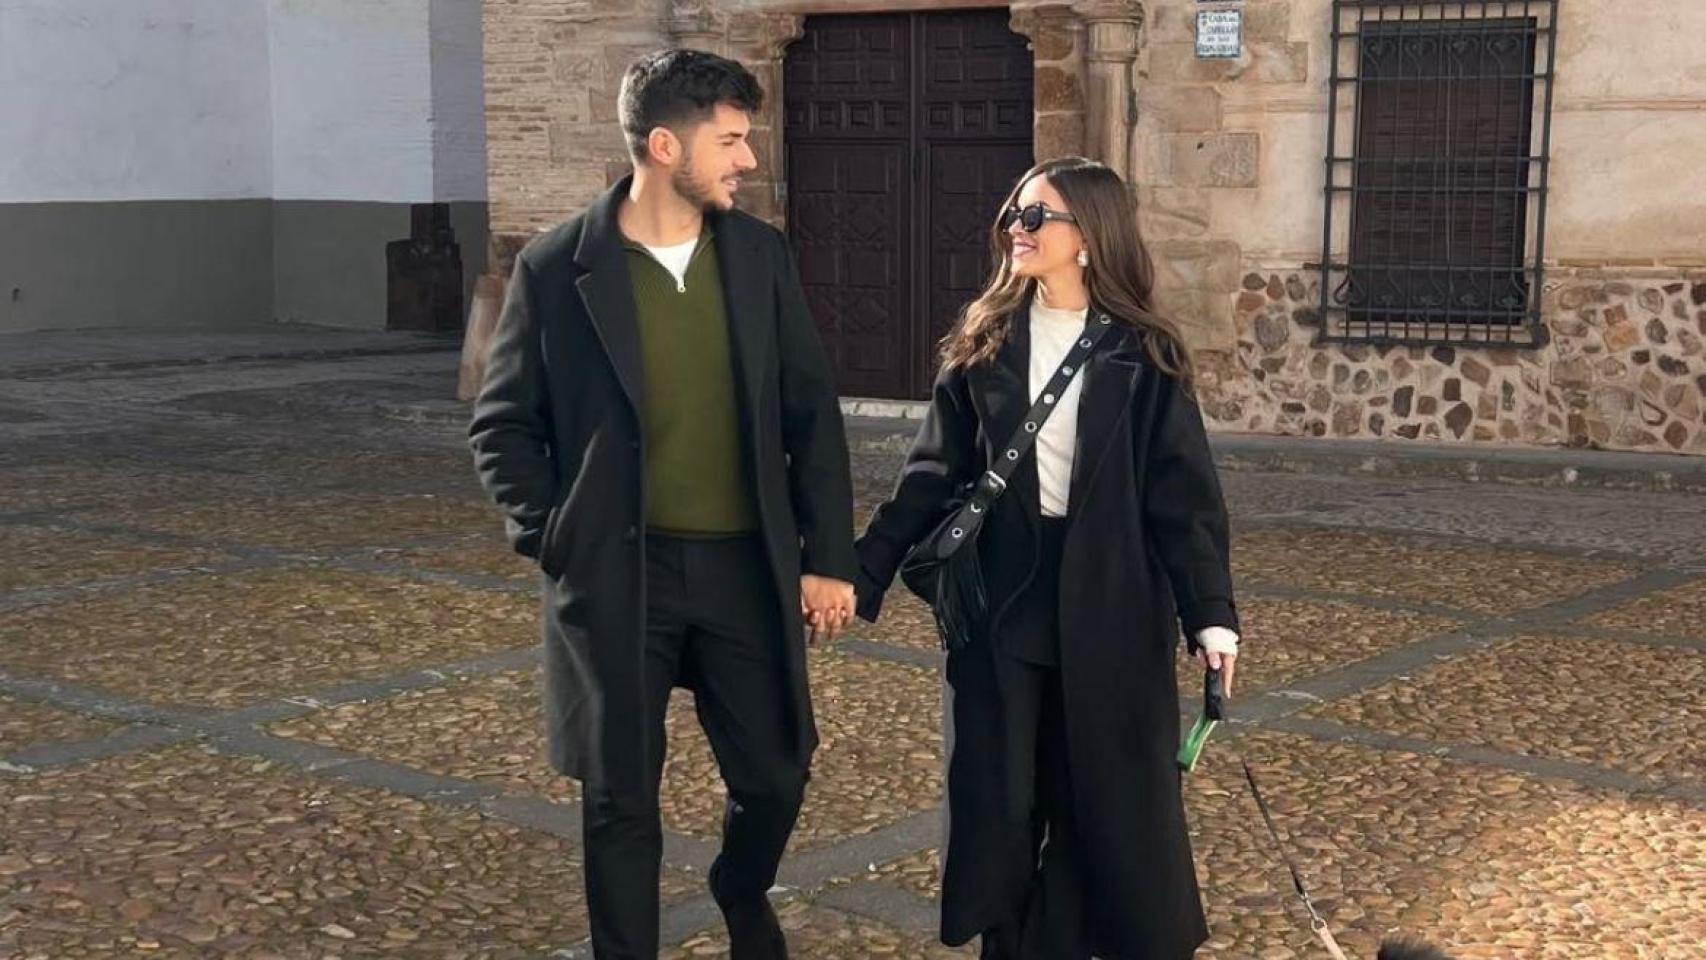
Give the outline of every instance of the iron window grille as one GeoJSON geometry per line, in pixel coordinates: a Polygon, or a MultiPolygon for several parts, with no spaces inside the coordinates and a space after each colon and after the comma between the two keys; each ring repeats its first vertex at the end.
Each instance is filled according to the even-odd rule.
{"type": "Polygon", "coordinates": [[[1334,0],[1319,340],[1368,343],[1539,345],[1546,339],[1541,306],[1557,0],[1456,0],[1421,4],[1410,0],[1334,0]]]}

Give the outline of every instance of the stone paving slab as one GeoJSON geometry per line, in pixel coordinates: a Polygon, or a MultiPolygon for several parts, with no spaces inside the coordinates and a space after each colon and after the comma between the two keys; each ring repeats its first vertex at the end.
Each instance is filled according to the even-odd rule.
{"type": "Polygon", "coordinates": [[[316,742],[449,777],[490,784],[562,802],[578,800],[578,784],[552,771],[544,760],[542,690],[538,668],[501,673],[449,687],[423,689],[368,703],[357,702],[272,725],[268,730],[276,735],[316,742]]]}
{"type": "Polygon", "coordinates": [[[1233,542],[1233,568],[1239,580],[1278,582],[1295,587],[1443,605],[1488,614],[1510,613],[1566,598],[1625,579],[1635,572],[1625,564],[1527,550],[1489,548],[1422,536],[1347,530],[1273,526],[1246,531],[1233,542]]]}
{"type": "MultiPolygon", "coordinates": [[[[417,432],[406,426],[389,425],[383,430],[357,423],[339,424],[347,435],[335,446],[282,424],[258,424],[242,419],[211,423],[193,419],[185,422],[147,422],[118,432],[31,439],[28,453],[0,446],[0,491],[6,490],[8,477],[19,477],[16,509],[97,503],[118,508],[165,505],[189,506],[212,500],[246,498],[297,499],[320,490],[356,494],[436,494],[486,505],[462,431],[417,432]]],[[[489,505],[488,526],[501,529],[501,515],[489,505]]]]}
{"type": "Polygon", "coordinates": [[[1305,714],[1406,737],[1488,746],[1519,755],[1566,760],[1636,775],[1664,783],[1706,783],[1706,714],[1698,710],[1706,681],[1706,653],[1592,639],[1549,636],[1516,638],[1399,681],[1388,683],[1337,703],[1313,708],[1305,714]]]}
{"type": "MultiPolygon", "coordinates": [[[[1433,615],[1367,607],[1345,602],[1274,599],[1242,600],[1239,611],[1249,656],[1240,665],[1234,694],[1246,696],[1285,686],[1303,678],[1340,668],[1405,646],[1428,636],[1455,628],[1460,622],[1433,615]]],[[[1194,704],[1201,698],[1201,672],[1180,644],[1179,671],[1182,704],[1194,704]]]]}
{"type": "MultiPolygon", "coordinates": [[[[1342,666],[1404,646],[1426,636],[1454,628],[1462,621],[1418,612],[1380,609],[1344,602],[1246,598],[1241,604],[1241,617],[1252,655],[1240,689],[1251,693],[1285,685],[1306,676],[1342,666]]],[[[862,640],[923,652],[938,652],[941,646],[930,609],[899,585],[887,594],[878,624],[857,621],[848,632],[862,640]]],[[[1179,676],[1188,701],[1200,696],[1198,672],[1188,665],[1181,642],[1179,676]]]]}
{"type": "MultiPolygon", "coordinates": [[[[798,850],[869,832],[936,805],[941,789],[940,687],[933,671],[854,658],[836,651],[814,651],[810,665],[820,737],[807,796],[793,841],[798,850]]],[[[530,669],[481,678],[453,688],[416,691],[371,704],[353,704],[275,725],[273,733],[324,743],[440,774],[532,792],[563,802],[578,798],[577,785],[549,770],[540,757],[543,722],[539,673],[530,669]]],[[[666,827],[684,835],[710,840],[719,838],[726,794],[687,691],[676,691],[667,723],[670,751],[666,761],[661,803],[666,827]]]]}
{"type": "Polygon", "coordinates": [[[857,619],[847,629],[848,634],[862,639],[918,651],[937,652],[941,651],[941,643],[930,608],[897,581],[885,595],[882,609],[877,623],[873,624],[857,619]]]}
{"type": "Polygon", "coordinates": [[[1656,593],[1626,603],[1588,618],[1586,622],[1592,625],[1643,631],[1647,633],[1696,638],[1706,637],[1706,577],[1669,590],[1656,593]]]}
{"type": "Polygon", "coordinates": [[[391,331],[360,331],[273,322],[244,329],[196,330],[66,330],[0,334],[0,355],[8,358],[0,371],[5,377],[44,376],[56,372],[131,369],[170,365],[185,366],[226,365],[245,358],[300,358],[453,350],[456,342],[441,335],[391,331]]]}
{"type": "Polygon", "coordinates": [[[8,672],[106,689],[147,701],[230,708],[263,698],[303,692],[349,680],[368,679],[538,642],[537,603],[527,597],[334,570],[294,569],[186,577],[163,583],[6,611],[0,622],[0,663],[8,672]]]}
{"type": "Polygon", "coordinates": [[[157,464],[150,467],[106,462],[80,465],[63,464],[20,466],[0,469],[0,513],[29,511],[41,516],[96,507],[121,510],[164,504],[179,504],[205,497],[212,485],[234,486],[234,477],[195,470],[177,469],[157,464]]]}
{"type": "Polygon", "coordinates": [[[794,845],[804,848],[870,832],[936,806],[942,791],[941,683],[935,670],[857,658],[831,649],[812,653],[811,685],[821,738],[794,845]]]}
{"type": "MultiPolygon", "coordinates": [[[[942,946],[931,937],[913,932],[903,932],[880,922],[837,910],[796,902],[779,908],[778,913],[792,955],[807,960],[864,960],[871,957],[892,957],[910,960],[931,960],[975,955],[969,948],[956,950],[942,946]]],[[[660,953],[660,960],[683,960],[729,956],[726,935],[719,932],[698,935],[660,953]]]]}
{"type": "MultiPolygon", "coordinates": [[[[940,685],[933,670],[856,658],[832,649],[811,653],[810,678],[820,739],[804,804],[790,846],[795,852],[866,834],[938,804],[942,782],[940,685]]],[[[670,756],[666,764],[666,823],[684,834],[708,839],[719,837],[725,794],[708,744],[694,721],[684,715],[672,726],[670,756]]]]}
{"type": "Polygon", "coordinates": [[[230,555],[213,548],[180,544],[172,545],[141,543],[123,538],[41,526],[0,526],[0,556],[7,558],[0,568],[0,592],[65,586],[83,582],[133,577],[150,573],[211,566],[232,559],[230,555]]]}
{"type": "Polygon", "coordinates": [[[1492,960],[1508,957],[1647,959],[1706,957],[1706,824],[1697,808],[1628,797],[1586,792],[1571,796],[1495,843],[1471,850],[1466,866],[1449,885],[1450,896],[1441,900],[1438,919],[1442,936],[1452,941],[1459,960],[1492,960]]]}
{"type": "MultiPolygon", "coordinates": [[[[336,787],[284,773],[270,764],[182,747],[101,761],[81,768],[0,783],[0,956],[61,960],[143,954],[155,956],[522,958],[586,934],[585,916],[579,892],[579,854],[565,841],[382,791],[336,787]]],[[[698,886],[691,878],[671,870],[664,882],[665,898],[680,898],[698,886]]]]}
{"type": "Polygon", "coordinates": [[[521,587],[537,587],[541,579],[540,570],[532,561],[517,554],[508,544],[495,534],[467,537],[452,543],[428,547],[397,548],[381,548],[372,552],[373,559],[419,570],[502,579],[521,587]]]}
{"type": "Polygon", "coordinates": [[[501,529],[501,514],[485,501],[463,431],[434,431],[417,434],[404,425],[385,430],[358,430],[348,442],[332,446],[277,427],[271,432],[248,437],[209,436],[207,448],[194,452],[192,462],[199,466],[228,465],[273,484],[289,496],[299,489],[344,489],[361,493],[398,494],[434,494],[457,497],[486,506],[488,526],[501,529]]]}
{"type": "Polygon", "coordinates": [[[1677,534],[1700,523],[1699,496],[1604,490],[1566,492],[1422,480],[1399,481],[1327,476],[1313,478],[1312,495],[1299,496],[1302,490],[1264,474],[1226,474],[1228,502],[1235,512],[1260,513],[1267,517],[1335,527],[1438,535],[1501,545],[1543,544],[1586,554],[1640,557],[1651,563],[1686,564],[1706,559],[1706,543],[1677,534]],[[1566,522],[1558,513],[1560,503],[1567,503],[1570,514],[1566,522]]]}
{"type": "Polygon", "coordinates": [[[895,884],[933,902],[941,896],[941,857],[939,848],[932,847],[883,864],[872,865],[866,877],[895,884]]]}
{"type": "Polygon", "coordinates": [[[0,759],[26,748],[53,743],[81,740],[104,735],[119,729],[120,724],[24,701],[0,693],[0,759]]]}
{"type": "Polygon", "coordinates": [[[183,505],[112,514],[95,514],[84,517],[87,522],[106,522],[140,530],[252,547],[305,552],[330,552],[356,547],[389,545],[438,536],[494,535],[500,526],[494,508],[473,500],[430,496],[353,496],[310,500],[242,498],[187,507],[183,505]]]}
{"type": "MultiPolygon", "coordinates": [[[[240,416],[247,420],[260,422],[309,420],[323,422],[335,419],[371,418],[378,415],[383,404],[409,401],[427,387],[453,393],[456,388],[455,376],[429,377],[419,376],[407,378],[350,377],[268,386],[233,384],[223,388],[200,390],[173,397],[166,403],[175,411],[203,412],[225,416],[240,416]]],[[[465,413],[461,422],[466,423],[469,416],[465,413]]]]}
{"type": "Polygon", "coordinates": [[[1212,936],[1203,955],[1213,957],[1279,956],[1281,947],[1300,957],[1317,955],[1308,923],[1236,764],[1240,756],[1252,763],[1277,824],[1320,910],[1351,957],[1372,957],[1380,938],[1403,932],[1443,941],[1455,933],[1442,925],[1442,903],[1450,898],[1451,879],[1493,851],[1520,841],[1524,824],[1554,808],[1559,788],[1525,777],[1424,756],[1378,751],[1282,735],[1255,733],[1209,747],[1197,769],[1185,779],[1187,813],[1212,936]]]}
{"type": "MultiPolygon", "coordinates": [[[[1318,907],[1352,957],[1371,957],[1380,938],[1401,934],[1426,937],[1464,957],[1698,957],[1706,954],[1696,918],[1706,914],[1706,820],[1689,807],[1567,787],[1412,754],[1366,750],[1264,734],[1211,745],[1202,764],[1185,781],[1188,810],[1211,936],[1201,958],[1312,957],[1320,953],[1235,761],[1249,759],[1318,907]]],[[[938,853],[931,849],[875,867],[866,879],[892,883],[931,900],[939,896],[938,853]]]]}
{"type": "MultiPolygon", "coordinates": [[[[477,486],[460,418],[403,423],[386,417],[450,383],[455,353],[256,360],[231,366],[81,364],[0,381],[29,416],[0,422],[0,537],[66,532],[0,553],[24,559],[0,570],[0,712],[0,756],[35,768],[0,770],[0,957],[141,955],[133,940],[152,937],[154,955],[273,957],[567,957],[584,942],[574,787],[541,762],[535,571],[502,543],[501,520],[477,486]],[[236,556],[206,572],[176,572],[173,550],[236,556]],[[88,561],[111,543],[122,577],[104,580],[88,561]],[[219,875],[253,849],[254,873],[222,888],[219,875]],[[196,927],[212,905],[235,919],[233,930],[196,927]]],[[[1199,958],[1318,956],[1230,759],[1252,756],[1310,881],[1358,959],[1394,928],[1427,934],[1463,957],[1702,959],[1701,833],[1706,830],[1697,692],[1706,526],[1697,498],[1653,493],[1466,484],[1428,477],[1232,472],[1224,473],[1249,644],[1242,674],[1243,712],[1185,783],[1216,940],[1199,958]]],[[[928,611],[896,585],[881,625],[855,624],[850,642],[811,655],[824,746],[780,892],[798,957],[961,956],[933,945],[934,844],[940,839],[940,654],[928,611]]],[[[723,792],[685,692],[671,705],[663,930],[672,956],[727,955],[701,873],[714,853],[723,792]]],[[[892,486],[900,456],[867,445],[853,456],[859,523],[892,486]]],[[[1199,677],[1186,665],[1180,679],[1193,701],[1199,677]]]]}

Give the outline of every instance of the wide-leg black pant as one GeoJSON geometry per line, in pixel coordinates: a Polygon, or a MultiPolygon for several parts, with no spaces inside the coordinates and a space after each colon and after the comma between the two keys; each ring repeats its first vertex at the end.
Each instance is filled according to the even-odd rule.
{"type": "Polygon", "coordinates": [[[647,626],[645,642],[649,713],[631,719],[652,729],[653,754],[647,757],[649,791],[642,797],[619,796],[596,782],[585,783],[583,806],[586,888],[594,954],[600,960],[654,960],[658,952],[659,882],[663,841],[657,792],[665,757],[665,717],[672,687],[684,686],[694,691],[698,718],[710,742],[728,792],[721,851],[712,872],[719,901],[762,896],[772,885],[801,803],[807,771],[791,750],[783,631],[779,602],[759,538],[689,539],[653,535],[647,538],[647,626]]]}
{"type": "Polygon", "coordinates": [[[1090,957],[1080,844],[1067,751],[1064,708],[1059,671],[1059,575],[1066,525],[1065,519],[1044,517],[1040,523],[1040,555],[1036,578],[1009,610],[995,654],[1004,660],[1006,719],[1020,741],[1016,754],[1035,759],[1030,778],[1016,778],[1031,785],[1031,842],[1025,853],[1032,879],[1023,901],[1014,905],[1014,916],[983,934],[980,955],[988,960],[1086,960],[1090,957]]]}

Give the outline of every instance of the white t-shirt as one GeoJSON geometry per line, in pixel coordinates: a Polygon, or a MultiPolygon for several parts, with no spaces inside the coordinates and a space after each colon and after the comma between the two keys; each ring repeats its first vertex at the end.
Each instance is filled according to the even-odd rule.
{"type": "Polygon", "coordinates": [[[685,275],[701,238],[697,236],[683,243],[667,246],[643,245],[648,252],[675,277],[678,290],[685,290],[685,275]]]}
{"type": "MultiPolygon", "coordinates": [[[[1035,443],[1042,515],[1062,518],[1068,514],[1068,499],[1077,441],[1077,409],[1084,379],[1081,374],[1074,377],[1040,430],[1035,443]]],[[[1034,404],[1083,333],[1088,309],[1064,310],[1045,307],[1039,298],[1033,298],[1029,321],[1030,337],[1029,390],[1034,404]]]]}

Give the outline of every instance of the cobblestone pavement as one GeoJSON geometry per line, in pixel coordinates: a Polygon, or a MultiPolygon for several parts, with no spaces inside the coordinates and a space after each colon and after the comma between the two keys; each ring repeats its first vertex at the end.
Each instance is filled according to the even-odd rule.
{"type": "MultiPolygon", "coordinates": [[[[535,574],[506,550],[454,426],[397,419],[399,404],[451,393],[456,355],[429,342],[368,337],[296,358],[272,339],[232,347],[248,359],[210,364],[184,354],[210,337],[156,344],[135,364],[98,363],[63,338],[38,362],[0,362],[0,958],[183,957],[323,958],[536,958],[586,956],[576,789],[540,761],[535,574]]],[[[1354,958],[1394,931],[1425,935],[1465,958],[1706,958],[1706,512],[1699,496],[1238,472],[1227,473],[1248,642],[1237,713],[1184,784],[1212,933],[1201,958],[1319,956],[1235,760],[1253,764],[1320,908],[1354,958]]],[[[925,609],[898,596],[888,615],[812,659],[824,746],[777,897],[796,957],[964,957],[933,942],[942,749],[936,648],[925,609]]],[[[675,702],[665,791],[664,956],[726,956],[719,919],[703,888],[723,793],[685,692],[675,702]]],[[[854,462],[861,504],[873,503],[891,483],[896,456],[860,452],[854,462]]]]}

